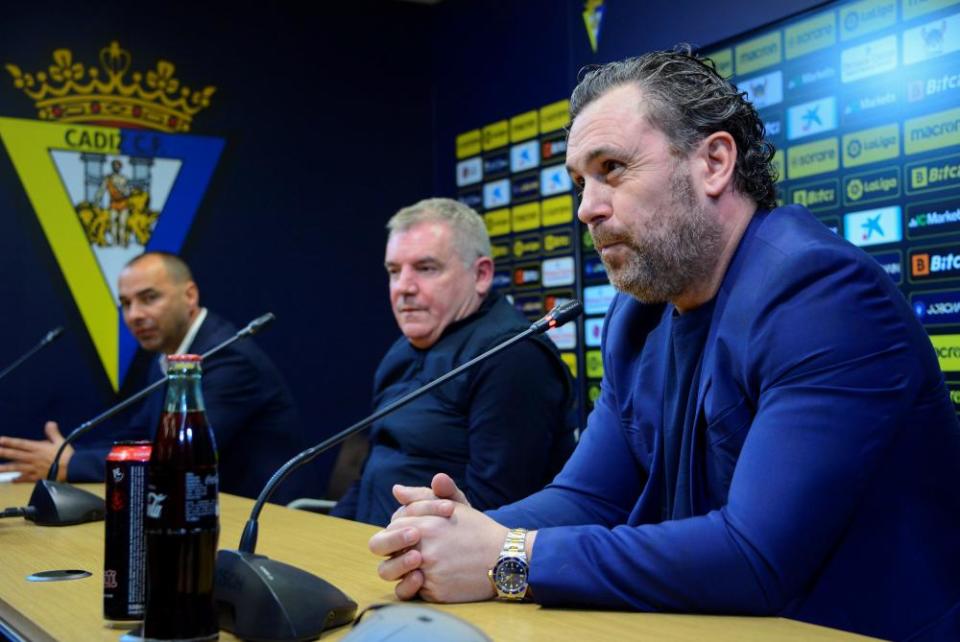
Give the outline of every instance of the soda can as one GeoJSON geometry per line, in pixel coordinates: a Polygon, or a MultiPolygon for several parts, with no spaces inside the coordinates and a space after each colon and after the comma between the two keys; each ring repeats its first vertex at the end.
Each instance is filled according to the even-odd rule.
{"type": "Polygon", "coordinates": [[[144,616],[146,584],[144,519],[148,468],[152,445],[151,441],[123,441],[115,443],[106,460],[105,502],[106,506],[103,605],[105,619],[113,621],[142,620],[144,616]]]}

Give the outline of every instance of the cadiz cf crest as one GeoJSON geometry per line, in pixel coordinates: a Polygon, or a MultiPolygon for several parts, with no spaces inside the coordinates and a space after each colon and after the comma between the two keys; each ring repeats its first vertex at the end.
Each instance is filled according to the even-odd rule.
{"type": "Polygon", "coordinates": [[[147,73],[130,72],[131,54],[114,42],[100,52],[99,66],[86,66],[74,61],[70,50],[56,49],[49,69],[28,74],[12,63],[6,65],[15,86],[36,102],[39,120],[0,118],[0,135],[73,295],[111,383],[116,391],[136,350],[136,343],[120,319],[117,300],[117,276],[128,260],[147,250],[179,252],[223,148],[222,139],[188,135],[194,116],[208,106],[214,87],[195,91],[179,83],[172,63],[162,60],[147,73]]]}

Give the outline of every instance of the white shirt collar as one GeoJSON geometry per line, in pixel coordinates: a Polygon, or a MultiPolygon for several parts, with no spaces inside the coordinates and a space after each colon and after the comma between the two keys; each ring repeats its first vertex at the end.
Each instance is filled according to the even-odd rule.
{"type": "MultiPolygon", "coordinates": [[[[190,327],[174,354],[185,354],[190,348],[200,327],[208,314],[206,308],[201,308],[199,313],[190,327]]],[[[165,374],[167,370],[167,355],[161,354],[158,359],[161,371],[165,374]]]]}

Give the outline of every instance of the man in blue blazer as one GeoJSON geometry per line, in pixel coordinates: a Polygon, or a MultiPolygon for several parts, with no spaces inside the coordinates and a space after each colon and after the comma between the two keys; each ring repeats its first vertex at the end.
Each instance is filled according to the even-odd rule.
{"type": "MultiPolygon", "coordinates": [[[[305,448],[298,414],[288,387],[273,362],[248,338],[231,345],[203,363],[202,387],[208,419],[215,433],[219,457],[220,490],[256,498],[271,475],[289,459],[305,448]]],[[[200,306],[198,288],[186,263],[176,256],[158,251],[139,255],[126,266],[119,277],[119,298],[124,321],[143,349],[161,355],[148,370],[150,382],[164,375],[167,354],[190,352],[201,354],[236,334],[237,328],[200,306]]],[[[60,461],[60,476],[73,482],[103,481],[105,457],[113,440],[153,439],[165,397],[162,389],[150,395],[128,423],[111,431],[108,440],[75,450],[68,446],[60,461]]],[[[47,440],[39,441],[0,437],[0,457],[12,460],[5,468],[22,471],[18,481],[30,481],[44,476],[62,439],[56,422],[46,423],[47,440]]],[[[302,472],[277,489],[274,500],[281,501],[308,494],[309,481],[302,472]]]]}
{"type": "Polygon", "coordinates": [[[442,601],[531,598],[542,604],[675,612],[780,615],[888,639],[960,639],[960,430],[931,344],[900,293],[873,259],[833,234],[799,206],[776,208],[772,154],[755,110],[736,89],[684,49],[608,64],[587,74],[572,95],[567,165],[583,196],[577,216],[588,226],[618,294],[607,313],[603,341],[604,377],[600,396],[571,460],[548,488],[523,500],[485,514],[472,510],[449,478],[438,474],[429,488],[397,488],[400,508],[389,527],[371,538],[371,551],[386,556],[378,571],[385,580],[398,580],[397,596],[442,601]]]}

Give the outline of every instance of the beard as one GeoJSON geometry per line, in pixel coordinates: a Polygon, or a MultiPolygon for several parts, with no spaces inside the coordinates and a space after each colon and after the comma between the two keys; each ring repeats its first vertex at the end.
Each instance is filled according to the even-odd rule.
{"type": "Polygon", "coordinates": [[[627,232],[606,233],[603,229],[592,230],[595,245],[602,246],[617,242],[629,250],[625,257],[601,256],[611,283],[619,290],[630,295],[644,303],[658,303],[673,300],[710,277],[718,262],[722,236],[720,224],[708,215],[704,207],[697,201],[689,173],[679,167],[670,180],[670,199],[662,211],[656,212],[650,223],[643,231],[643,237],[634,238],[627,232]]]}

